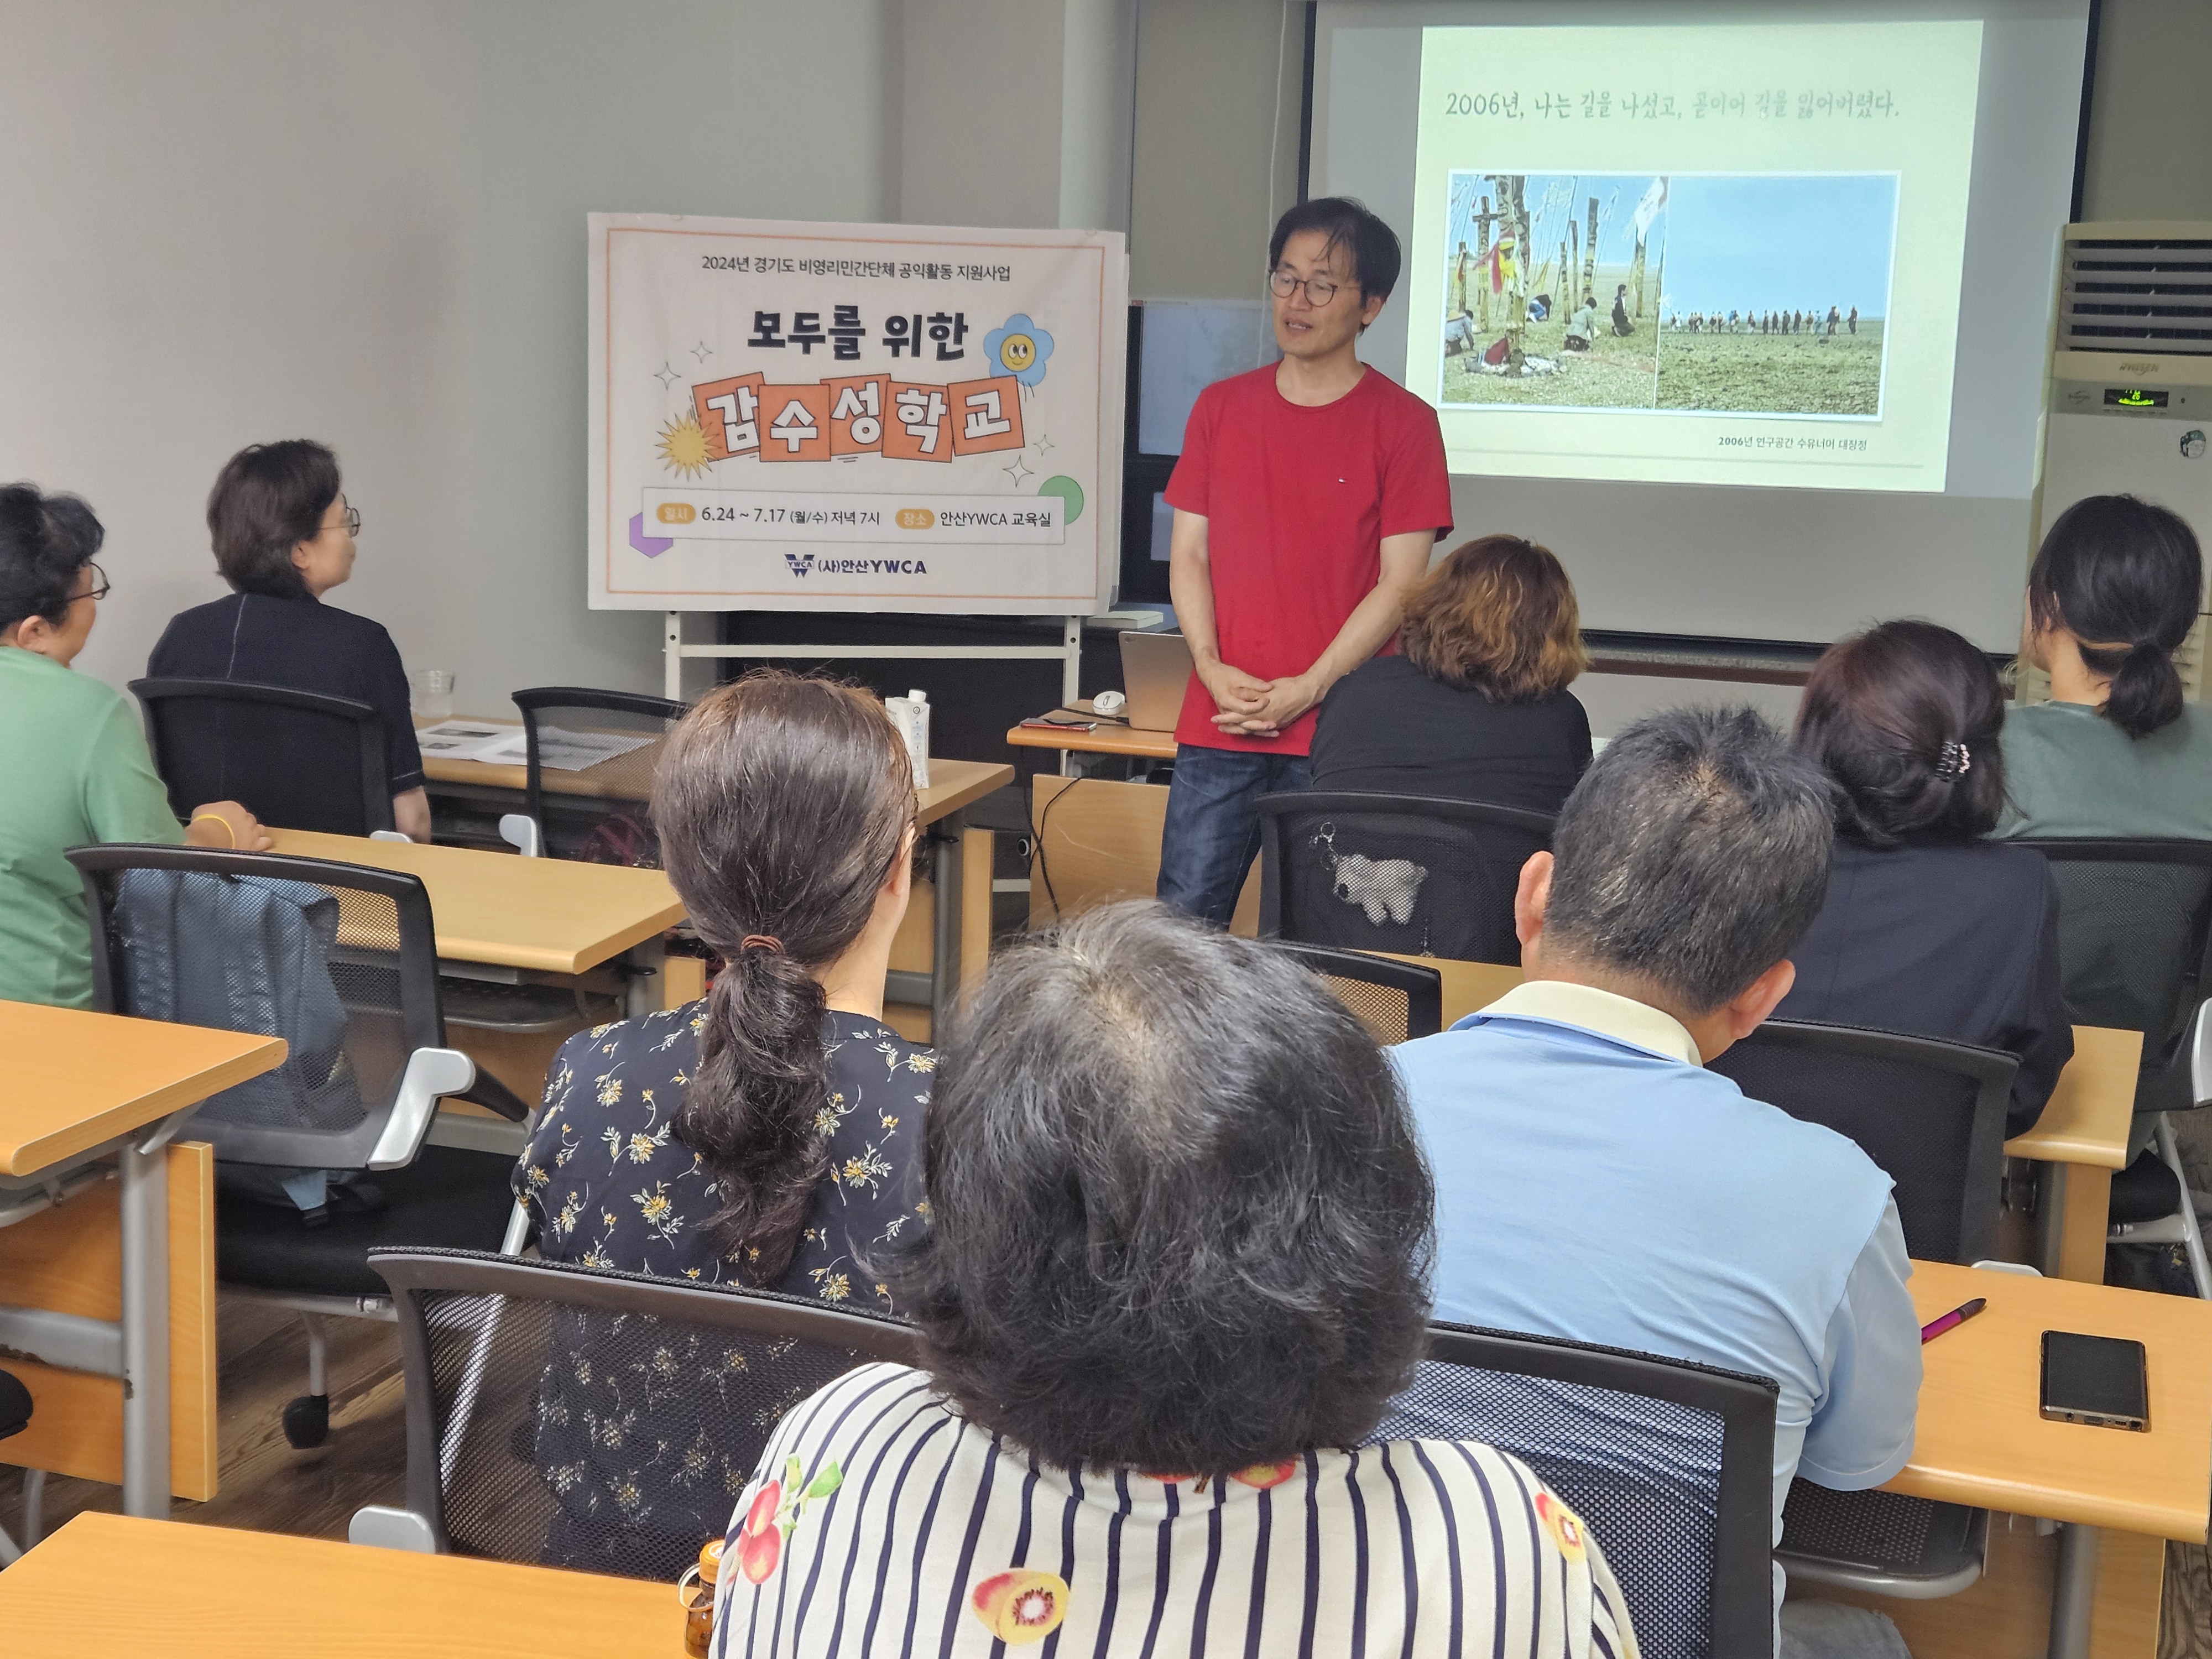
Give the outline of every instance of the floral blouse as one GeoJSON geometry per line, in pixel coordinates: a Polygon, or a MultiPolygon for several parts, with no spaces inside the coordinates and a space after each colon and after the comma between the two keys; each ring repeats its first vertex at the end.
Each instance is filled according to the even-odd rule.
{"type": "MultiPolygon", "coordinates": [[[[721,1206],[715,1182],[697,1154],[672,1135],[672,1122],[698,1055],[707,1004],[703,1001],[576,1034],[558,1052],[536,1128],[514,1173],[518,1200],[533,1210],[542,1255],[550,1260],[714,1283],[750,1284],[741,1262],[717,1250],[708,1225],[721,1206]]],[[[869,1017],[830,1009],[823,1019],[830,1087],[816,1117],[830,1159],[790,1265],[772,1288],[837,1304],[856,1298],[890,1311],[890,1292],[860,1265],[927,1224],[919,1176],[921,1117],[930,1095],[936,1056],[869,1017]]]]}

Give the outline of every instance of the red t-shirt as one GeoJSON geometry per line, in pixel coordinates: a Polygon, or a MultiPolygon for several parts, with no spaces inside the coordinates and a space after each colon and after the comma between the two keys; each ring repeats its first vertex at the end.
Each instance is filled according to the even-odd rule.
{"type": "MultiPolygon", "coordinates": [[[[1379,578],[1379,549],[1384,537],[1418,531],[1448,532],[1452,523],[1446,460],[1436,411],[1372,368],[1343,398],[1318,408],[1294,404],[1279,394],[1273,365],[1210,385],[1199,395],[1188,423],[1184,447],[1165,493],[1170,506],[1208,520],[1208,552],[1218,647],[1224,662],[1265,680],[1304,672],[1319,658],[1379,578]]],[[[1175,733],[1178,742],[1207,747],[1299,755],[1308,753],[1317,711],[1310,710],[1271,739],[1226,733],[1212,723],[1218,707],[1196,675],[1192,676],[1175,733]]]]}

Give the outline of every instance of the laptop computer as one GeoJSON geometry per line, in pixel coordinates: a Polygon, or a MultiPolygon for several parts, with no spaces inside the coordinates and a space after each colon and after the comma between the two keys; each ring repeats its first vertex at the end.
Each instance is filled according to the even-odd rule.
{"type": "Polygon", "coordinates": [[[1193,666],[1193,657],[1184,636],[1179,633],[1123,631],[1119,635],[1127,704],[1126,714],[1132,729],[1171,732],[1177,723],[1193,666]]]}

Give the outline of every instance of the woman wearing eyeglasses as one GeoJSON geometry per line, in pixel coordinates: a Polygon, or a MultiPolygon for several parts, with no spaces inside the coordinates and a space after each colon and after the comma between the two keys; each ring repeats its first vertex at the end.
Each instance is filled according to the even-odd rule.
{"type": "Polygon", "coordinates": [[[84,501],[21,483],[0,487],[0,776],[7,781],[0,794],[0,999],[84,1008],[91,1004],[90,942],[82,885],[64,849],[104,841],[266,848],[270,841],[249,812],[234,801],[197,806],[189,827],[180,826],[149,757],[136,709],[106,682],[70,669],[92,630],[107,582],[93,559],[104,540],[103,528],[84,501]]]}
{"type": "Polygon", "coordinates": [[[374,621],[323,603],[324,595],[351,576],[362,516],[345,499],[336,456],[320,442],[295,440],[246,447],[225,464],[208,501],[207,515],[218,568],[234,592],[174,617],[148,661],[149,676],[228,680],[278,686],[368,702],[382,715],[395,826],[416,842],[430,839],[430,816],[404,671],[388,631],[374,621]]]}

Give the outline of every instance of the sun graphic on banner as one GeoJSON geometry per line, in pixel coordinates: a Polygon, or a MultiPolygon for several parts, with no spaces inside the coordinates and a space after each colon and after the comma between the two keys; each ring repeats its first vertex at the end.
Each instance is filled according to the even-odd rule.
{"type": "Polygon", "coordinates": [[[705,474],[709,459],[705,435],[694,415],[688,412],[664,425],[659,434],[659,453],[669,470],[685,478],[705,474]]]}

